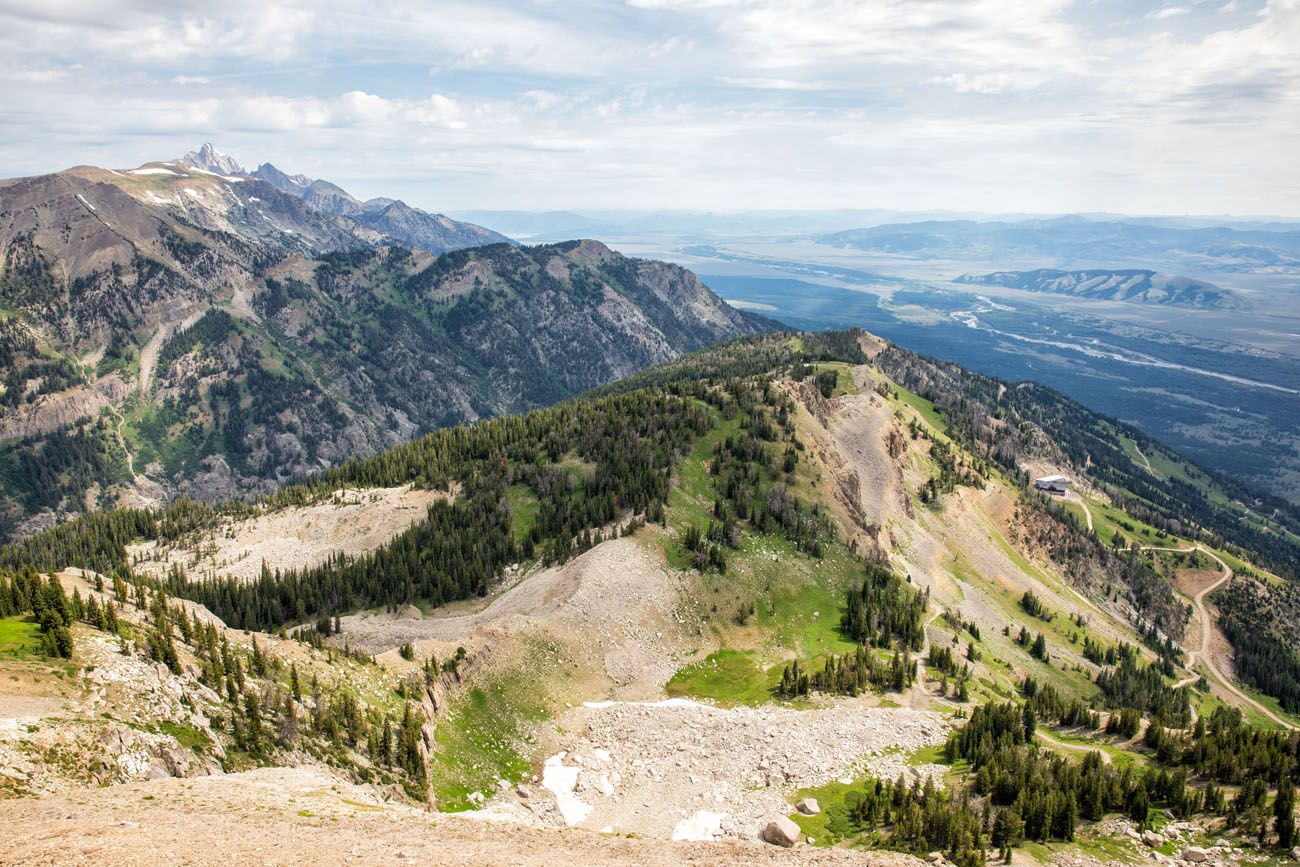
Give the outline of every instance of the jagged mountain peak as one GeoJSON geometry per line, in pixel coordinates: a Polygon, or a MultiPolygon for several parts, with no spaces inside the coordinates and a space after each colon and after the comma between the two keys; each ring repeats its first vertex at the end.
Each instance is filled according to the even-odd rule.
{"type": "Polygon", "coordinates": [[[188,152],[177,161],[190,167],[227,176],[248,174],[246,170],[236,159],[216,150],[211,143],[204,143],[198,150],[188,152]]]}
{"type": "Polygon", "coordinates": [[[263,163],[257,169],[249,174],[254,177],[270,184],[283,192],[301,196],[302,191],[311,186],[315,180],[301,173],[291,175],[286,173],[269,163],[263,163]]]}

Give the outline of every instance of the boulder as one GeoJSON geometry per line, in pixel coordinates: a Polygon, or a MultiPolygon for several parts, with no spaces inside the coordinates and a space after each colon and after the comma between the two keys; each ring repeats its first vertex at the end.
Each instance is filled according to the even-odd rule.
{"type": "Polygon", "coordinates": [[[1291,851],[1292,858],[1300,862],[1300,846],[1295,846],[1291,851]]]}
{"type": "Polygon", "coordinates": [[[160,757],[163,761],[171,776],[182,778],[190,777],[196,775],[195,764],[192,760],[194,754],[190,751],[167,748],[161,748],[160,757]]]}
{"type": "Polygon", "coordinates": [[[1206,849],[1198,847],[1187,847],[1182,851],[1181,856],[1183,860],[1194,863],[1201,863],[1209,860],[1210,856],[1206,849]]]}
{"type": "Polygon", "coordinates": [[[760,836],[767,843],[788,848],[792,847],[802,838],[802,833],[797,825],[791,820],[784,816],[779,816],[769,821],[760,836]]]}
{"type": "Polygon", "coordinates": [[[810,797],[800,800],[796,805],[796,809],[801,813],[805,815],[816,815],[820,813],[820,807],[818,802],[815,798],[810,797]]]}
{"type": "Polygon", "coordinates": [[[1165,842],[1164,837],[1152,830],[1148,829],[1142,833],[1142,842],[1148,846],[1154,848],[1160,846],[1165,842]]]}

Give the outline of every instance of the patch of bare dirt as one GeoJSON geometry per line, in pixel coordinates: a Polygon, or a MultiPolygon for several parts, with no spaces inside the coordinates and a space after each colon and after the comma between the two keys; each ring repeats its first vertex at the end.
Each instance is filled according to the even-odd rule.
{"type": "Polygon", "coordinates": [[[196,543],[181,545],[151,541],[127,546],[136,571],[163,577],[173,565],[180,565],[193,576],[220,575],[251,581],[259,575],[264,561],[271,568],[284,570],[315,566],[337,552],[352,556],[374,550],[425,517],[430,504],[449,495],[445,492],[407,487],[336,491],[329,499],[309,506],[287,508],[237,521],[231,520],[196,543]]]}

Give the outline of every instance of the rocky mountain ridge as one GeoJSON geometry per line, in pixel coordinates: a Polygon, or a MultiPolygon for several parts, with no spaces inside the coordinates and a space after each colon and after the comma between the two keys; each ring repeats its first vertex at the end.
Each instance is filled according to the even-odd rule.
{"type": "Polygon", "coordinates": [[[1219,309],[1238,309],[1245,306],[1245,300],[1232,291],[1205,281],[1142,269],[1099,269],[1068,271],[1056,269],[1038,269],[1027,271],[1003,271],[985,274],[967,274],[957,277],[954,282],[963,284],[1000,286],[1033,292],[1059,294],[1101,300],[1123,301],[1137,303],[1219,309]]]}
{"type": "MultiPolygon", "coordinates": [[[[338,461],[392,446],[428,428],[543,405],[714,341],[770,328],[771,324],[728,307],[691,274],[675,266],[624,258],[594,241],[525,249],[502,242],[438,258],[420,247],[438,234],[457,248],[502,238],[389,200],[353,217],[329,212],[251,175],[227,175],[179,161],[120,171],[84,166],[45,176],[0,181],[0,418],[0,529],[35,529],[63,515],[117,501],[155,503],[178,493],[208,499],[246,495],[338,461]]],[[[225,170],[239,165],[206,147],[189,161],[225,170]]]]}

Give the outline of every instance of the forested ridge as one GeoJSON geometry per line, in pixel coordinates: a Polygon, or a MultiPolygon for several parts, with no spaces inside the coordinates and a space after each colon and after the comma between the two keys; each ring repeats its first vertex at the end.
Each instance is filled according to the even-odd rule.
{"type": "Polygon", "coordinates": [[[785,494],[782,485],[770,481],[753,488],[753,469],[770,462],[779,473],[782,457],[764,454],[782,415],[766,405],[775,393],[736,376],[737,370],[766,371],[772,359],[797,365],[829,356],[842,336],[813,336],[803,348],[787,337],[758,338],[756,357],[718,355],[716,376],[703,376],[691,362],[662,385],[634,390],[615,388],[548,409],[443,429],[375,456],[350,461],[264,498],[258,506],[237,502],[214,506],[180,500],[158,510],[117,510],[91,514],[0,550],[0,564],[51,570],[73,565],[106,573],[127,563],[125,545],[140,539],[178,539],[213,529],[222,519],[313,501],[343,487],[380,487],[411,483],[430,488],[460,487],[455,498],[433,504],[426,518],[377,551],[355,559],[335,558],[316,568],[283,572],[271,566],[254,583],[195,578],[176,571],[160,584],[169,593],[203,602],[234,627],[270,629],[364,606],[422,601],[434,605],[483,592],[505,565],[526,558],[560,561],[591,546],[594,533],[627,515],[661,515],[675,461],[712,423],[713,416],[744,417],[750,433],[721,452],[715,470],[729,479],[724,486],[726,507],[719,506],[719,529],[741,519],[763,529],[779,529],[812,553],[831,532],[827,518],[785,494]],[[506,494],[511,485],[524,485],[539,497],[537,520],[522,539],[514,534],[506,494]],[[585,471],[565,464],[570,459],[587,466],[585,471]]]}
{"type": "MultiPolygon", "coordinates": [[[[523,247],[499,244],[432,257],[398,246],[360,246],[314,252],[303,265],[221,233],[189,226],[163,234],[177,267],[138,257],[130,279],[155,284],[135,308],[120,299],[134,297],[116,268],[93,293],[75,285],[60,295],[59,310],[10,296],[19,318],[0,327],[0,406],[28,416],[80,385],[109,395],[110,410],[73,423],[35,426],[33,434],[0,444],[0,539],[25,531],[25,520],[40,514],[63,517],[94,509],[86,493],[96,491],[104,504],[132,482],[123,445],[134,455],[134,471],[160,484],[165,493],[209,501],[258,495],[359,454],[374,454],[436,428],[552,405],[593,387],[721,339],[779,328],[778,324],[729,307],[687,270],[666,263],[626,258],[593,241],[523,247]],[[250,311],[240,311],[214,287],[235,267],[251,288],[250,311]],[[129,402],[125,397],[141,376],[142,348],[153,333],[164,337],[144,389],[129,402]],[[172,307],[202,314],[171,332],[157,306],[173,296],[172,307]],[[216,247],[238,249],[239,255],[209,274],[203,263],[216,247]],[[106,344],[94,368],[81,364],[87,340],[106,344]],[[71,315],[87,321],[50,343],[53,328],[71,315]]],[[[37,257],[33,268],[53,265],[37,257]]]]}

